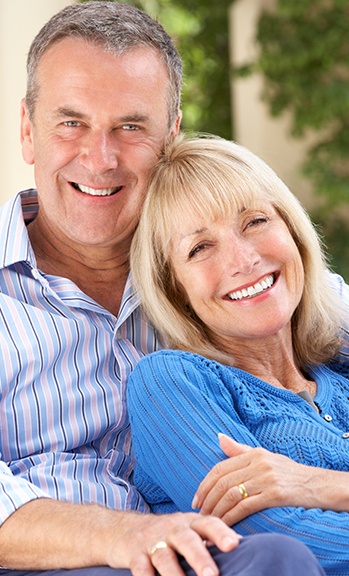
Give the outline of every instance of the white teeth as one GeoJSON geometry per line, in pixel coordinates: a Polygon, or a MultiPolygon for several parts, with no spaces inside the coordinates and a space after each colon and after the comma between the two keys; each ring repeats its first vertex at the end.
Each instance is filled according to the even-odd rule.
{"type": "Polygon", "coordinates": [[[250,286],[241,290],[229,293],[228,296],[231,300],[240,300],[243,298],[250,298],[259,294],[260,294],[272,286],[275,280],[274,276],[275,275],[271,274],[255,284],[254,286],[250,286]]]}
{"type": "Polygon", "coordinates": [[[115,188],[95,189],[79,184],[78,187],[81,192],[95,196],[110,196],[115,190],[115,188]]]}

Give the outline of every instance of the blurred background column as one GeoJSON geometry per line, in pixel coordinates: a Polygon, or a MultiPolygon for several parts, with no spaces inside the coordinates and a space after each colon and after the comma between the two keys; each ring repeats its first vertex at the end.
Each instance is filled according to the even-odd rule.
{"type": "Polygon", "coordinates": [[[19,110],[21,98],[25,95],[26,83],[26,74],[25,69],[27,53],[31,42],[43,24],[55,13],[68,4],[72,4],[74,0],[0,0],[0,7],[0,146],[0,204],[12,196],[20,189],[34,186],[33,167],[25,164],[22,158],[19,135],[19,125],[20,121],[19,110]]]}

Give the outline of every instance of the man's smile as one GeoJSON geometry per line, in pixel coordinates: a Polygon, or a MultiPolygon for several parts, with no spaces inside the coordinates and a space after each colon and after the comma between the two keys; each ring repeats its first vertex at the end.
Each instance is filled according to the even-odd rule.
{"type": "Polygon", "coordinates": [[[118,192],[123,188],[123,186],[119,186],[110,188],[105,188],[97,189],[73,182],[71,182],[71,185],[77,190],[83,193],[88,194],[94,196],[110,196],[117,193],[118,192]]]}

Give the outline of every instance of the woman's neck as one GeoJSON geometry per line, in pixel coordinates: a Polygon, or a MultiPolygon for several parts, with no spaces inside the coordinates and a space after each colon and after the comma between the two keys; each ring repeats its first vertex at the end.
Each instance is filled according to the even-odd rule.
{"type": "Polygon", "coordinates": [[[314,381],[309,380],[300,367],[295,355],[293,347],[291,334],[286,333],[278,334],[271,337],[260,339],[249,339],[244,342],[234,343],[229,347],[228,351],[232,358],[232,365],[254,375],[258,378],[269,383],[275,387],[287,389],[296,393],[303,390],[308,390],[313,397],[316,392],[316,385],[314,381]]]}

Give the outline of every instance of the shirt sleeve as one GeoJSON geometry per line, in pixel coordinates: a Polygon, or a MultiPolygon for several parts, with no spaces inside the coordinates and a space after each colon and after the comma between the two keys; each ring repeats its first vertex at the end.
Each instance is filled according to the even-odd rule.
{"type": "MultiPolygon", "coordinates": [[[[172,510],[191,511],[191,502],[199,483],[214,465],[226,457],[219,447],[217,435],[220,432],[232,435],[237,441],[254,446],[260,445],[240,419],[238,409],[234,404],[234,400],[221,381],[219,372],[214,372],[215,363],[199,364],[189,360],[195,355],[168,351],[150,355],[139,362],[130,379],[128,397],[134,449],[136,458],[135,482],[140,490],[156,511],[169,511],[168,502],[175,504],[172,510]],[[158,504],[162,497],[164,504],[163,510],[158,504]]],[[[297,537],[310,547],[330,574],[348,574],[349,550],[349,514],[317,509],[306,510],[302,508],[283,507],[269,509],[252,515],[235,525],[234,529],[243,535],[248,535],[261,532],[278,532],[297,537]]]]}
{"type": "Polygon", "coordinates": [[[342,361],[348,361],[349,357],[349,287],[341,276],[337,274],[332,273],[328,273],[327,278],[328,283],[339,296],[342,302],[343,307],[345,312],[342,319],[342,324],[341,326],[343,339],[343,343],[340,351],[339,358],[342,361]]]}
{"type": "Polygon", "coordinates": [[[0,502],[0,525],[14,512],[23,505],[30,501],[40,498],[47,498],[51,497],[42,490],[24,479],[14,476],[7,465],[2,461],[0,461],[0,491],[1,495],[0,502]]]}

